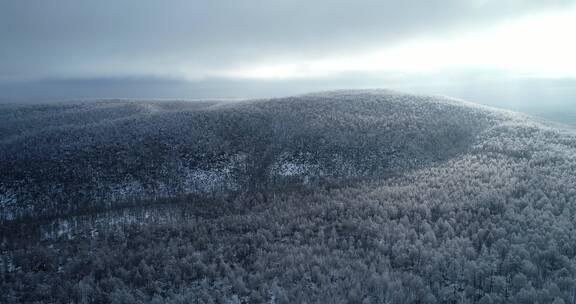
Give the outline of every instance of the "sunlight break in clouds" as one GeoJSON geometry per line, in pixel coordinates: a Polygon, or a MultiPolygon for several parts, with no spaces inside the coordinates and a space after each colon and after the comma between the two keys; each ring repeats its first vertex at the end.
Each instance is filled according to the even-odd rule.
{"type": "Polygon", "coordinates": [[[502,24],[497,27],[482,31],[455,34],[451,36],[412,40],[393,48],[346,57],[336,57],[305,61],[280,63],[276,65],[263,65],[216,72],[216,76],[264,79],[322,77],[347,72],[376,72],[381,71],[411,73],[440,72],[445,70],[462,69],[485,69],[500,70],[517,76],[554,77],[569,77],[576,76],[576,61],[574,57],[576,53],[576,40],[572,39],[576,25],[576,8],[572,10],[527,17],[502,24]]]}

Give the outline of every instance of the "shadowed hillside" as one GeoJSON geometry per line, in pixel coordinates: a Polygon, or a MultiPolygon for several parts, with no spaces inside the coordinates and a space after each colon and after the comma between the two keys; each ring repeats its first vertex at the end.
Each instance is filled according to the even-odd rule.
{"type": "Polygon", "coordinates": [[[498,114],[443,98],[409,95],[386,91],[339,91],[287,98],[238,102],[195,102],[105,101],[36,106],[14,106],[2,111],[0,123],[0,179],[2,219],[63,215],[83,210],[107,208],[136,200],[153,200],[189,194],[205,196],[226,196],[234,193],[267,191],[281,186],[326,183],[339,183],[347,180],[381,177],[447,159],[467,150],[481,132],[496,122],[498,114]]]}

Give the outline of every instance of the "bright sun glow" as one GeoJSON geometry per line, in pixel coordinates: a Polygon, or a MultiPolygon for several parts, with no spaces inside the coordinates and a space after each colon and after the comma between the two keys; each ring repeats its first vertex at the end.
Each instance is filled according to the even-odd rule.
{"type": "Polygon", "coordinates": [[[536,16],[507,23],[488,31],[464,35],[449,39],[423,40],[409,42],[395,48],[363,54],[352,57],[328,58],[314,61],[285,63],[276,65],[259,66],[221,72],[220,76],[228,76],[248,78],[282,78],[315,77],[354,71],[373,71],[429,72],[465,68],[497,69],[521,75],[542,77],[549,76],[559,77],[566,76],[576,76],[576,32],[576,9],[565,12],[536,16]]]}

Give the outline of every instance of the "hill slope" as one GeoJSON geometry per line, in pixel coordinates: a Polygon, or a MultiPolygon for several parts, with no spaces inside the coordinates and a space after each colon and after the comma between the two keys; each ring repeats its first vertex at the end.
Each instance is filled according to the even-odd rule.
{"type": "Polygon", "coordinates": [[[383,91],[340,91],[278,99],[235,102],[149,102],[109,101],[26,107],[7,106],[0,112],[2,209],[4,218],[62,216],[56,219],[8,221],[0,225],[0,303],[82,303],[573,303],[576,297],[576,133],[542,124],[522,115],[476,106],[461,101],[383,91]],[[145,204],[154,200],[188,193],[171,204],[145,204]],[[75,213],[93,205],[98,212],[75,213]]]}
{"type": "Polygon", "coordinates": [[[468,149],[481,133],[501,120],[500,114],[444,98],[409,95],[386,91],[340,91],[287,98],[238,102],[185,102],[105,101],[89,103],[67,103],[58,105],[9,107],[0,113],[0,213],[3,219],[70,214],[88,207],[97,209],[136,200],[151,200],[188,194],[207,196],[225,196],[231,193],[265,191],[290,184],[336,183],[352,179],[381,177],[447,159],[468,149]]]}

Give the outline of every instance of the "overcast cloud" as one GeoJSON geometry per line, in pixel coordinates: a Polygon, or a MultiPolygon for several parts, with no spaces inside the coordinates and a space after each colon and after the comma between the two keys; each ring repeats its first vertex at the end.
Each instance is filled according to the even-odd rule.
{"type": "Polygon", "coordinates": [[[71,78],[78,77],[161,76],[198,78],[211,75],[215,72],[257,64],[313,59],[390,47],[410,38],[447,35],[489,26],[536,11],[560,9],[575,3],[567,0],[405,0],[401,1],[361,0],[350,1],[336,0],[303,1],[299,0],[217,0],[195,1],[183,0],[163,1],[141,0],[2,0],[0,6],[0,74],[5,79],[71,78]]]}

